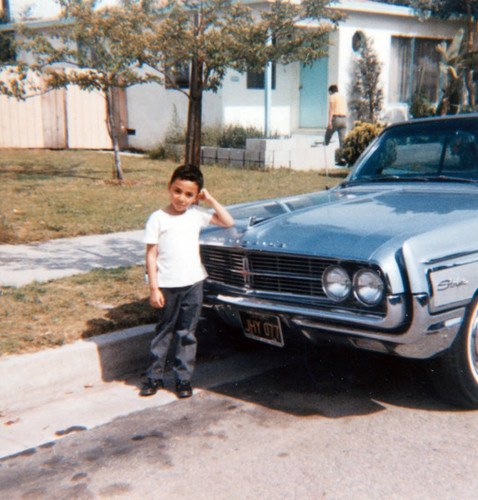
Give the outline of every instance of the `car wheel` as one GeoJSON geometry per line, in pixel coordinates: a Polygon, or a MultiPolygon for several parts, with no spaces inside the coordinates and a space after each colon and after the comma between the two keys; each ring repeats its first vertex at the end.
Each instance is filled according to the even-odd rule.
{"type": "Polygon", "coordinates": [[[448,400],[459,405],[474,409],[478,409],[478,298],[474,299],[468,310],[467,315],[459,333],[452,346],[432,363],[432,381],[439,392],[448,400]]]}

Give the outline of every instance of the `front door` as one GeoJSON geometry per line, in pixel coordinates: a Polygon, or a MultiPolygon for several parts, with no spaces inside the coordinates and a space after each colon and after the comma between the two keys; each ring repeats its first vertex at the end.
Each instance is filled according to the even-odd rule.
{"type": "Polygon", "coordinates": [[[310,66],[301,65],[300,74],[300,93],[299,116],[299,128],[325,128],[327,125],[328,115],[327,101],[328,103],[328,58],[324,57],[316,61],[310,66]]]}

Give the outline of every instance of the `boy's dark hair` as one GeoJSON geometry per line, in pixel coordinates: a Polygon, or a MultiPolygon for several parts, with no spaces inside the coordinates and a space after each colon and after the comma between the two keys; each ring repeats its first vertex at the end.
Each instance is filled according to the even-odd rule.
{"type": "Polygon", "coordinates": [[[334,84],[329,86],[328,91],[331,93],[337,93],[338,91],[338,86],[334,84]]]}
{"type": "Polygon", "coordinates": [[[179,179],[182,180],[187,180],[196,183],[198,186],[199,193],[202,190],[204,183],[203,175],[199,168],[192,165],[181,165],[175,169],[172,175],[170,180],[170,184],[173,184],[175,180],[179,179]]]}

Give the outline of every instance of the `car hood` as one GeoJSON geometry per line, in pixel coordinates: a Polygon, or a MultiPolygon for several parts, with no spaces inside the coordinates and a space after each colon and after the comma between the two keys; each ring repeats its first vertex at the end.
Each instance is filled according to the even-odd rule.
{"type": "MultiPolygon", "coordinates": [[[[239,246],[328,257],[369,261],[379,261],[381,253],[394,254],[409,239],[425,233],[440,234],[439,229],[454,224],[463,224],[466,220],[477,219],[478,193],[475,186],[459,185],[444,189],[443,185],[420,186],[408,185],[341,188],[314,194],[247,204],[231,207],[231,212],[236,221],[235,233],[214,237],[219,243],[223,238],[239,246]]],[[[441,238],[446,240],[446,233],[441,233],[441,238]]]]}

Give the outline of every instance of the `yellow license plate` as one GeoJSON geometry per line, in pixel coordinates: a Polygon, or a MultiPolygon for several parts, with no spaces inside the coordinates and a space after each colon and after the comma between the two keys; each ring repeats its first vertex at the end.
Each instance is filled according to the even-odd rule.
{"type": "Polygon", "coordinates": [[[244,335],[249,338],[270,344],[275,346],[284,347],[284,342],[280,321],[277,316],[267,315],[262,315],[250,314],[246,312],[241,312],[240,315],[244,335]]]}

